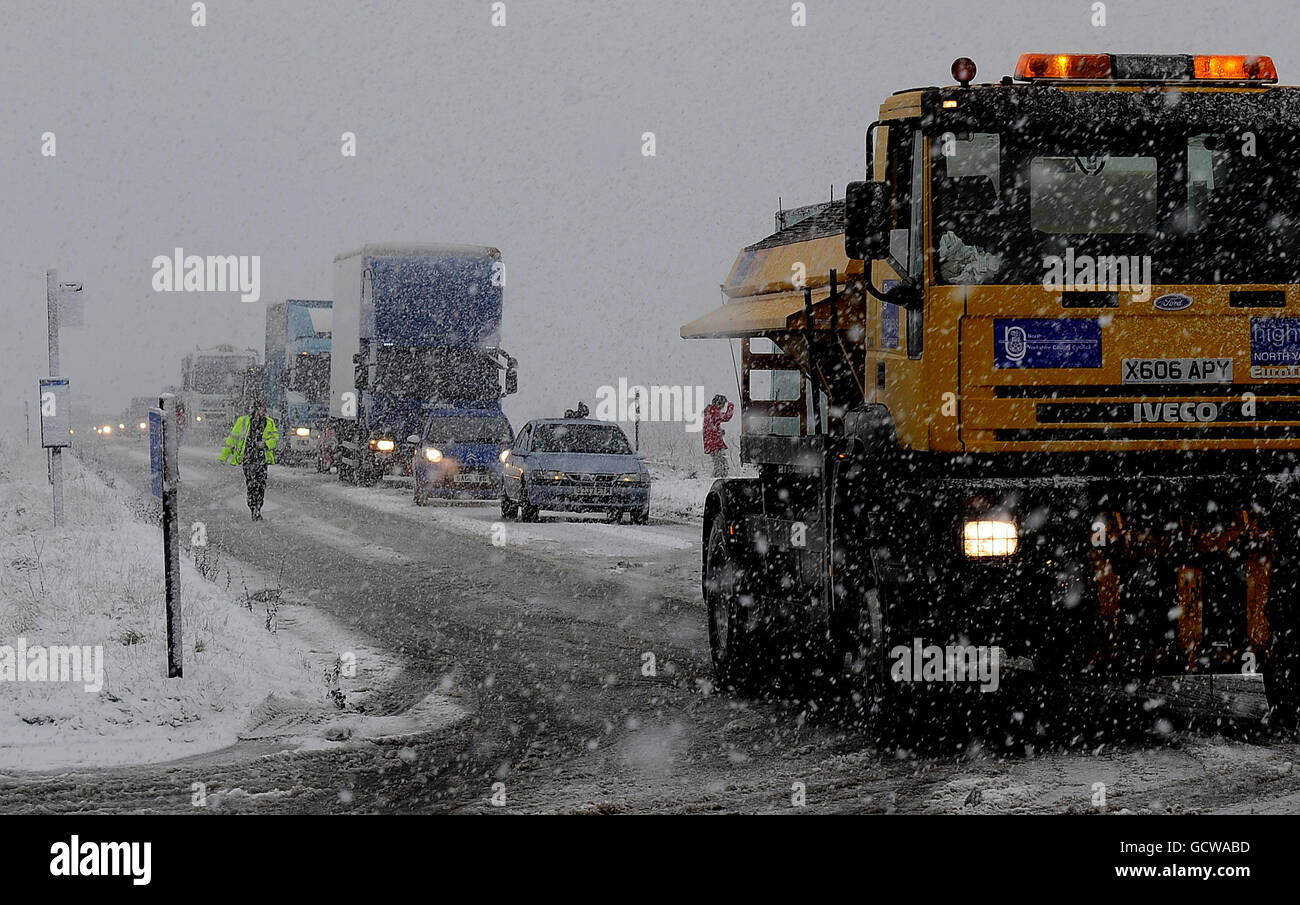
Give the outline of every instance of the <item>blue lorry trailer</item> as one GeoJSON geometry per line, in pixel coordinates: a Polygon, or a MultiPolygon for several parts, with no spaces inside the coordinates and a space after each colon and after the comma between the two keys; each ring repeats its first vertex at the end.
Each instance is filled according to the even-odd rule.
{"type": "MultiPolygon", "coordinates": [[[[516,390],[515,360],[499,347],[504,275],[500,252],[493,247],[453,245],[369,245],[335,257],[332,350],[330,376],[330,425],[337,438],[339,477],[346,482],[370,486],[388,474],[412,474],[416,455],[425,455],[423,439],[431,430],[449,444],[465,440],[473,445],[480,437],[474,418],[503,418],[500,399],[516,390]]],[[[454,495],[455,481],[425,488],[431,493],[454,495]]],[[[494,498],[499,492],[499,469],[491,484],[477,489],[494,498]]]]}

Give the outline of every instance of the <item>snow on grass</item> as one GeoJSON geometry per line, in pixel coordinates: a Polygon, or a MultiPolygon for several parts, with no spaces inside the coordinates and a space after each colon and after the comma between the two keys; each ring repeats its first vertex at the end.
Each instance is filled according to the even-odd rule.
{"type": "Polygon", "coordinates": [[[157,762],[219,749],[234,742],[256,707],[270,694],[317,704],[325,695],[306,653],[285,636],[268,633],[260,616],[239,606],[233,593],[203,580],[188,559],[182,557],[184,678],[166,679],[162,541],[159,529],[132,517],[130,498],[109,487],[71,455],[64,454],[66,527],[51,528],[51,489],[47,481],[44,451],[0,437],[0,708],[0,769],[37,769],[157,762]],[[84,682],[21,682],[8,680],[2,666],[7,645],[11,664],[20,641],[29,647],[59,645],[102,646],[103,680],[100,691],[87,691],[84,682]]]}

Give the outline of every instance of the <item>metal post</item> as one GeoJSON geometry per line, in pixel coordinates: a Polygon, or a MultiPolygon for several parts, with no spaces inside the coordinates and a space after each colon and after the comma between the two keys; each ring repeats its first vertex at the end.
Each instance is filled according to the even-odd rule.
{"type": "Polygon", "coordinates": [[[160,396],[163,464],[162,521],[165,568],[165,586],[168,677],[183,677],[183,624],[180,593],[180,547],[177,504],[179,477],[177,457],[177,432],[175,396],[171,393],[160,396]]]}
{"type": "Polygon", "coordinates": [[[26,428],[26,441],[27,445],[30,445],[30,422],[29,401],[24,400],[25,430],[26,428]]]}
{"type": "MultiPolygon", "coordinates": [[[[51,269],[47,271],[47,312],[49,377],[59,376],[59,285],[56,271],[51,269]]],[[[56,446],[50,450],[50,472],[53,489],[53,522],[55,527],[62,526],[64,518],[61,448],[56,446]]]]}

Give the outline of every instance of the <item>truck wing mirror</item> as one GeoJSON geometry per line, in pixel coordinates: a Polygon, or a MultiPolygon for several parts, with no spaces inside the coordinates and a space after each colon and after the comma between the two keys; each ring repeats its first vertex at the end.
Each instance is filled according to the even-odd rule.
{"type": "Polygon", "coordinates": [[[888,250],[888,212],[889,198],[885,182],[849,182],[846,192],[845,247],[846,255],[851,259],[867,261],[885,257],[888,250]]]}
{"type": "Polygon", "coordinates": [[[518,378],[516,362],[513,358],[508,360],[505,376],[505,384],[504,395],[510,395],[515,394],[518,389],[518,378]]]}
{"type": "Polygon", "coordinates": [[[369,369],[367,361],[367,357],[365,353],[357,353],[352,356],[354,364],[354,378],[355,386],[361,390],[369,390],[369,369]]]}
{"type": "Polygon", "coordinates": [[[419,435],[413,434],[407,437],[407,442],[409,443],[418,445],[422,442],[422,438],[419,435]]]}

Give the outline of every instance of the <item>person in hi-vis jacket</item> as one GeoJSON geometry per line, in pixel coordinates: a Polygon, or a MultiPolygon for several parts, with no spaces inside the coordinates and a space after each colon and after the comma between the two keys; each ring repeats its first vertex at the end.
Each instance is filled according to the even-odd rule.
{"type": "Polygon", "coordinates": [[[242,415],[237,419],[219,456],[220,461],[243,467],[246,485],[247,502],[253,521],[262,520],[261,510],[265,495],[268,465],[274,464],[274,451],[278,442],[278,432],[274,422],[267,414],[264,403],[256,403],[250,414],[242,415]]]}

